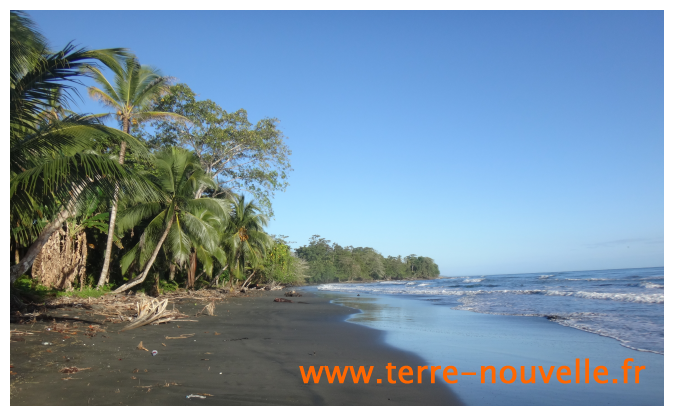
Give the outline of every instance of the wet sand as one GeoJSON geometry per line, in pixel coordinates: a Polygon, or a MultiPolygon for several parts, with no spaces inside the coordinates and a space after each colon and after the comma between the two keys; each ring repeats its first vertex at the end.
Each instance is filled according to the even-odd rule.
{"type": "Polygon", "coordinates": [[[370,294],[357,297],[353,293],[323,292],[322,296],[331,297],[335,303],[360,309],[364,313],[351,316],[348,321],[385,331],[385,343],[402,349],[416,352],[430,365],[455,365],[459,371],[474,372],[478,375],[456,376],[457,382],[450,387],[466,405],[526,406],[539,405],[662,406],[664,402],[664,355],[627,349],[614,339],[564,326],[543,317],[496,315],[451,309],[459,303],[449,299],[424,300],[423,296],[375,295],[370,294]],[[521,383],[521,367],[525,365],[527,377],[531,375],[530,366],[541,366],[546,369],[565,365],[575,372],[575,360],[580,359],[583,373],[585,358],[590,360],[590,369],[600,365],[606,366],[609,375],[599,378],[611,380],[605,384],[596,383],[592,377],[587,384],[582,376],[579,383],[561,384],[554,376],[551,383],[544,383],[539,370],[536,383],[521,383]],[[493,366],[497,369],[512,365],[518,372],[517,381],[509,385],[500,381],[481,383],[480,366],[493,366]],[[632,366],[645,366],[640,373],[640,382],[636,385],[633,369],[628,372],[630,382],[624,385],[622,365],[627,358],[633,358],[632,366]],[[609,382],[615,379],[618,383],[609,382]]]}
{"type": "MultiPolygon", "coordinates": [[[[90,337],[80,334],[67,339],[61,334],[44,331],[49,324],[37,322],[31,328],[40,332],[33,336],[24,336],[25,341],[10,343],[11,361],[10,400],[11,405],[455,405],[461,402],[441,379],[434,384],[425,376],[422,384],[388,384],[385,366],[390,362],[398,366],[427,365],[418,355],[391,347],[383,342],[385,332],[344,321],[356,310],[330,303],[328,298],[309,293],[291,303],[272,302],[274,298],[284,296],[278,291],[259,293],[255,296],[231,298],[216,305],[215,316],[189,317],[199,322],[180,322],[144,327],[120,333],[121,324],[105,325],[106,332],[90,337]],[[375,366],[370,384],[354,384],[348,376],[344,384],[329,384],[324,377],[319,384],[304,384],[298,367],[319,366],[375,366]],[[60,368],[74,366],[88,369],[72,374],[59,373],[60,368]],[[142,341],[146,349],[159,351],[156,357],[135,347],[142,341]],[[206,399],[186,399],[187,394],[206,394],[206,399]],[[196,334],[186,339],[165,339],[182,334],[196,334]]],[[[184,301],[175,304],[177,309],[192,316],[203,308],[203,303],[184,301]]],[[[11,329],[30,330],[31,326],[11,324],[11,329]]],[[[100,317],[86,315],[79,312],[82,318],[101,321],[100,317]]]]}

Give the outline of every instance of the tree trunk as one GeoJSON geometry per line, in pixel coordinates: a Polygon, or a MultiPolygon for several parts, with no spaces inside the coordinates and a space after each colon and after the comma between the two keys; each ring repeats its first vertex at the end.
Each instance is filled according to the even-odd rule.
{"type": "Polygon", "coordinates": [[[174,281],[175,280],[175,276],[176,266],[172,261],[169,267],[169,279],[170,281],[174,281]]]}
{"type": "Polygon", "coordinates": [[[194,288],[197,265],[197,263],[196,252],[192,252],[190,255],[190,261],[188,271],[188,276],[186,284],[186,289],[192,289],[194,288]]]}
{"type": "Polygon", "coordinates": [[[210,286],[213,287],[217,287],[219,283],[219,279],[222,274],[227,268],[228,266],[226,265],[225,267],[221,269],[221,270],[212,280],[210,286]]]}
{"type": "Polygon", "coordinates": [[[175,215],[171,217],[171,219],[167,225],[165,230],[140,276],[133,280],[121,286],[113,292],[115,293],[119,293],[124,291],[143,282],[150,270],[160,250],[163,243],[167,237],[171,228],[175,215]]]}
{"type": "Polygon", "coordinates": [[[28,271],[32,265],[36,257],[40,252],[42,248],[47,242],[53,233],[61,228],[64,221],[71,215],[67,209],[60,212],[54,221],[46,226],[35,241],[28,249],[26,253],[18,263],[10,268],[10,278],[12,284],[22,275],[28,271]]]}
{"type": "MultiPolygon", "coordinates": [[[[109,228],[103,266],[101,272],[98,282],[97,287],[100,287],[104,285],[108,282],[109,268],[113,243],[118,203],[118,199],[119,185],[116,185],[111,208],[109,222],[109,228]]],[[[124,163],[126,147],[126,143],[124,140],[121,145],[119,159],[119,163],[123,165],[124,163]]],[[[128,134],[130,130],[130,124],[128,119],[123,119],[123,131],[128,134]]]]}
{"type": "Polygon", "coordinates": [[[242,286],[242,290],[248,289],[247,288],[247,286],[251,280],[255,273],[255,271],[253,271],[249,277],[244,283],[242,286]]]}
{"type": "Polygon", "coordinates": [[[53,289],[70,290],[79,275],[80,289],[84,286],[86,271],[87,250],[86,243],[86,234],[83,230],[73,237],[66,226],[66,230],[60,229],[52,234],[35,259],[32,268],[32,278],[40,285],[53,289]]]}
{"type": "Polygon", "coordinates": [[[230,292],[233,288],[233,270],[236,270],[238,267],[239,260],[238,257],[237,258],[234,269],[230,270],[230,280],[229,278],[230,286],[230,292]]]}

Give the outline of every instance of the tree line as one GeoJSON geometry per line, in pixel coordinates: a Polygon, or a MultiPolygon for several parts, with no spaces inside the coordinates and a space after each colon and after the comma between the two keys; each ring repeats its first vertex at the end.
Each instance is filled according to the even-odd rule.
{"type": "Polygon", "coordinates": [[[313,235],[310,240],[308,245],[296,248],[296,257],[307,262],[307,281],[315,283],[347,281],[390,280],[417,278],[434,278],[439,276],[439,268],[432,258],[412,254],[404,257],[400,256],[389,256],[385,257],[374,249],[369,247],[344,247],[323,238],[318,235],[313,235]]]}
{"type": "Polygon", "coordinates": [[[291,152],[274,117],[250,122],[244,109],[228,112],[211,100],[201,100],[186,84],[175,84],[157,69],[143,64],[126,48],[92,50],[69,45],[54,50],[26,13],[10,11],[10,198],[11,284],[20,281],[52,289],[69,289],[93,286],[121,291],[136,288],[157,290],[183,285],[187,288],[275,281],[290,283],[304,280],[304,261],[293,256],[284,238],[267,235],[264,229],[273,213],[270,198],[287,187],[291,152]],[[79,114],[72,109],[86,78],[95,81],[86,91],[105,110],[98,114],[79,114]],[[103,123],[107,120],[117,124],[117,129],[103,123]]]}

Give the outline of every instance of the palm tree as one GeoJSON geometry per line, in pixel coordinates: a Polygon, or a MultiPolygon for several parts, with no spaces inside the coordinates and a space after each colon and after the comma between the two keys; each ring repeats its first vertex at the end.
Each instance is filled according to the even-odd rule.
{"type": "Polygon", "coordinates": [[[135,173],[93,150],[97,143],[112,145],[126,141],[138,152],[146,151],[142,144],[129,135],[102,125],[95,119],[74,114],[61,119],[50,118],[46,121],[43,115],[69,103],[71,87],[79,82],[84,67],[95,67],[100,62],[110,67],[115,67],[117,60],[128,55],[124,49],[91,50],[77,49],[69,43],[62,51],[49,52],[45,41],[25,13],[11,11],[10,16],[10,199],[10,222],[14,230],[19,230],[21,243],[27,250],[24,255],[10,270],[10,279],[12,283],[30,268],[35,258],[52,233],[61,228],[65,220],[73,214],[82,200],[102,190],[106,196],[112,195],[114,188],[124,192],[133,190],[140,196],[147,196],[150,190],[135,173]]]}
{"type": "Polygon", "coordinates": [[[232,211],[230,215],[229,224],[225,233],[224,243],[229,249],[230,289],[232,285],[232,278],[242,276],[248,263],[253,269],[258,263],[263,260],[266,252],[273,243],[272,238],[266,234],[263,228],[268,224],[268,217],[261,213],[261,209],[253,201],[245,202],[245,195],[239,195],[232,198],[232,211]]]}
{"type": "Polygon", "coordinates": [[[196,268],[195,255],[204,258],[202,251],[208,252],[214,250],[219,237],[218,231],[228,219],[227,213],[228,209],[223,200],[205,197],[195,198],[196,193],[201,186],[214,187],[215,183],[204,172],[197,157],[188,150],[174,147],[164,150],[157,155],[155,161],[157,172],[153,180],[162,193],[163,197],[151,202],[134,204],[120,212],[120,219],[117,227],[120,233],[137,226],[145,221],[145,227],[136,245],[123,256],[121,262],[123,274],[134,261],[144,270],[136,278],[119,287],[115,292],[119,293],[143,282],[147,276],[165,240],[173,260],[180,264],[190,260],[191,266],[196,268]]]}
{"type": "MultiPolygon", "coordinates": [[[[99,68],[93,67],[89,69],[91,74],[100,87],[93,86],[88,88],[88,92],[91,97],[113,110],[113,114],[121,124],[123,133],[129,134],[132,124],[138,124],[146,121],[164,119],[177,119],[187,121],[185,117],[169,112],[151,111],[151,104],[168,92],[170,84],[170,77],[162,76],[157,69],[144,65],[140,65],[136,57],[132,56],[127,58],[123,66],[117,65],[108,66],[114,74],[112,83],[108,80],[99,68]]],[[[118,196],[112,198],[110,214],[109,230],[103,266],[98,282],[99,287],[107,283],[118,205],[118,196]]],[[[120,164],[124,164],[127,143],[122,141],[118,160],[120,164]]]]}

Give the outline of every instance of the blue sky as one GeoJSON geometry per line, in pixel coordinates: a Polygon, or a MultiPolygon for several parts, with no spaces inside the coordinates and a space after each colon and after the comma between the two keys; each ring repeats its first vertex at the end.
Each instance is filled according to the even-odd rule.
{"type": "MultiPolygon", "coordinates": [[[[142,63],[153,65],[230,111],[245,107],[251,119],[278,117],[293,154],[289,189],[274,198],[275,215],[268,232],[284,235],[303,246],[314,233],[343,245],[371,246],[385,255],[424,255],[434,258],[445,276],[660,266],[664,265],[664,12],[217,12],[106,12],[30,11],[31,16],[56,48],[71,40],[88,48],[125,47],[134,51],[142,63]]],[[[85,96],[81,111],[98,112],[102,109],[85,96]]]]}

